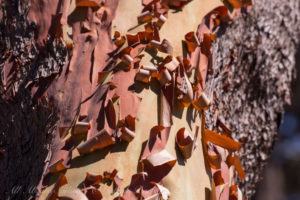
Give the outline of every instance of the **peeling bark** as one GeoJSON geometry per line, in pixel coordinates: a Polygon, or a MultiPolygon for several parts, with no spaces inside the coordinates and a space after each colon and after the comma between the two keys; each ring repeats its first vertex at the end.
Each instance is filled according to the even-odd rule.
{"type": "MultiPolygon", "coordinates": [[[[214,91],[214,97],[215,103],[208,112],[208,126],[214,128],[218,117],[224,118],[233,131],[235,138],[246,144],[240,154],[242,162],[246,170],[246,179],[241,182],[241,187],[247,197],[251,197],[255,191],[255,185],[260,179],[260,174],[274,143],[283,112],[284,102],[289,102],[290,92],[290,85],[294,72],[294,56],[299,40],[300,24],[299,19],[300,6],[298,0],[261,0],[257,0],[249,15],[244,16],[232,23],[214,45],[213,50],[214,76],[208,76],[207,89],[210,92],[214,91]]],[[[50,24],[44,22],[40,16],[31,16],[29,12],[29,1],[13,0],[0,0],[1,7],[0,12],[0,50],[1,54],[0,63],[1,78],[0,91],[0,149],[3,153],[0,157],[0,199],[27,199],[34,198],[36,194],[36,188],[39,184],[49,161],[50,144],[59,119],[59,112],[54,108],[43,105],[43,101],[49,101],[42,94],[57,77],[63,73],[63,68],[68,61],[66,44],[55,37],[61,30],[56,26],[50,26],[66,22],[65,13],[55,7],[64,1],[55,1],[53,8],[48,8],[47,16],[41,11],[40,15],[44,17],[53,17],[50,24]],[[28,14],[33,19],[36,23],[31,22],[27,19],[28,14]]],[[[92,62],[104,67],[107,63],[92,56],[94,50],[90,55],[92,62]]],[[[89,25],[83,25],[84,29],[74,22],[75,29],[79,32],[85,32],[89,25]]],[[[97,83],[96,72],[95,77],[88,74],[85,78],[89,77],[86,82],[97,83]]],[[[110,32],[99,31],[101,36],[109,37],[110,32]]],[[[109,27],[111,20],[102,19],[108,23],[102,26],[109,27]]],[[[102,52],[100,47],[94,51],[102,52]]],[[[37,3],[33,9],[39,9],[37,3]]],[[[84,94],[85,99],[91,94],[84,94]]],[[[114,50],[110,47],[106,52],[114,50]]],[[[59,8],[65,8],[63,4],[59,8]]],[[[74,16],[76,22],[76,12],[74,16]]],[[[39,1],[30,1],[36,3],[39,1]]]]}

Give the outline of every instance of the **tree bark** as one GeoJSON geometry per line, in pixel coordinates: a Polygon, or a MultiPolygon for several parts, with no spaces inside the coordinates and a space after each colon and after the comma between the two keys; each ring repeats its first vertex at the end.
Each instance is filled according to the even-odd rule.
{"type": "MultiPolygon", "coordinates": [[[[214,94],[214,105],[207,111],[209,128],[216,128],[217,117],[223,118],[233,131],[233,137],[245,144],[240,154],[246,173],[246,179],[241,181],[243,193],[249,198],[255,193],[255,185],[261,179],[260,175],[275,142],[277,131],[284,109],[284,104],[289,102],[290,94],[290,85],[295,73],[294,69],[296,49],[299,43],[300,23],[300,3],[296,0],[256,0],[250,13],[234,21],[220,36],[212,48],[213,56],[214,75],[207,78],[207,92],[214,94]]],[[[50,145],[59,122],[59,111],[42,103],[45,99],[41,95],[57,76],[61,75],[65,64],[68,59],[66,44],[56,37],[55,16],[51,19],[54,26],[50,26],[48,35],[45,40],[38,38],[40,28],[28,20],[29,6],[29,1],[11,0],[2,0],[0,14],[0,57],[1,82],[0,87],[0,154],[0,199],[27,199],[34,198],[36,194],[36,189],[43,177],[49,158],[50,145]],[[43,86],[41,91],[35,91],[36,96],[32,96],[28,88],[32,84],[43,86]]],[[[31,1],[39,4],[45,1],[31,1]]]]}
{"type": "Polygon", "coordinates": [[[208,82],[208,90],[214,90],[214,105],[208,112],[209,116],[209,126],[214,127],[216,123],[216,117],[213,111],[218,111],[220,117],[224,119],[232,129],[234,134],[233,137],[244,143],[243,149],[239,152],[246,174],[246,179],[238,181],[242,187],[244,195],[249,198],[255,194],[257,184],[262,178],[262,172],[267,162],[277,138],[278,128],[281,123],[284,112],[284,105],[291,103],[291,83],[296,76],[295,63],[295,58],[299,43],[300,5],[299,1],[289,0],[290,1],[256,0],[249,14],[240,18],[231,24],[213,46],[214,64],[215,75],[209,77],[208,82]]]}
{"type": "Polygon", "coordinates": [[[36,187],[39,183],[43,174],[45,165],[45,161],[49,155],[51,136],[58,118],[55,112],[42,104],[37,104],[38,99],[32,97],[27,87],[28,84],[37,80],[46,86],[53,77],[64,65],[66,53],[66,48],[63,42],[50,36],[42,50],[36,46],[35,39],[37,28],[34,24],[28,21],[29,1],[1,1],[0,19],[1,17],[0,47],[1,57],[0,61],[1,77],[0,91],[1,95],[0,102],[1,117],[0,140],[1,155],[0,168],[0,177],[1,181],[0,192],[0,199],[29,199],[35,196],[36,192],[36,187]]]}

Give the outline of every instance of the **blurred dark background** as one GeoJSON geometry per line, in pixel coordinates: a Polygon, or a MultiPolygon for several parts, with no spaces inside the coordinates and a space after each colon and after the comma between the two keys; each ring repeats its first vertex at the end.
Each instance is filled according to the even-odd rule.
{"type": "Polygon", "coordinates": [[[297,79],[293,82],[292,89],[293,94],[292,99],[292,105],[286,107],[286,113],[279,131],[279,136],[268,164],[265,168],[263,175],[263,181],[258,186],[257,193],[254,199],[257,200],[300,200],[300,50],[299,48],[296,58],[297,79]]]}

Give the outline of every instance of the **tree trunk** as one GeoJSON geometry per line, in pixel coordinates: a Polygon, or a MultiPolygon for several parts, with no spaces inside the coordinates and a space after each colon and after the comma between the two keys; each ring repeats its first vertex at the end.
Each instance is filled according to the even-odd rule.
{"type": "MultiPolygon", "coordinates": [[[[105,77],[104,82],[99,84],[98,73],[115,70],[115,47],[111,39],[111,29],[126,34],[131,25],[130,21],[138,15],[143,7],[133,5],[132,1],[95,1],[100,8],[80,7],[69,13],[76,0],[57,1],[45,0],[0,0],[1,5],[0,16],[0,57],[1,82],[0,87],[0,179],[0,199],[30,199],[40,195],[45,183],[49,185],[55,183],[61,172],[65,174],[73,191],[84,180],[86,172],[102,173],[116,169],[123,180],[122,190],[132,182],[131,176],[144,169],[140,161],[147,148],[147,141],[151,128],[156,125],[164,126],[170,138],[164,145],[171,154],[176,157],[177,163],[170,173],[164,180],[164,185],[172,192],[171,199],[207,199],[206,189],[211,187],[211,174],[206,171],[201,141],[190,159],[185,160],[176,146],[174,141],[178,130],[184,127],[192,133],[201,122],[201,115],[190,107],[183,112],[183,108],[175,103],[173,113],[173,122],[161,120],[160,110],[165,106],[163,93],[158,82],[151,81],[148,87],[140,83],[135,84],[135,93],[131,93],[129,89],[134,82],[135,73],[121,74],[116,72],[111,81],[122,89],[113,94],[108,92],[115,86],[106,82],[110,79],[105,77]],[[90,125],[87,140],[98,134],[104,128],[112,138],[114,145],[84,156],[74,151],[82,141],[82,136],[74,136],[75,128],[80,120],[90,125]],[[136,121],[135,132],[136,136],[131,143],[121,142],[114,131],[123,126],[119,122],[127,117],[129,113],[136,121]],[[56,155],[65,155],[73,159],[59,162],[64,168],[50,173],[56,155]],[[112,123],[111,118],[119,118],[118,124],[112,123]],[[117,104],[114,94],[120,96],[117,104]],[[138,104],[140,111],[135,110],[138,104]],[[136,102],[131,107],[130,102],[136,102]],[[132,12],[125,10],[131,8],[132,12]]],[[[289,103],[291,82],[294,76],[295,54],[299,42],[300,24],[300,2],[296,0],[256,0],[250,12],[241,11],[242,15],[219,33],[218,38],[211,49],[213,57],[213,75],[208,75],[205,92],[213,97],[213,103],[209,110],[205,111],[207,118],[206,128],[217,129],[217,119],[223,119],[233,132],[233,138],[245,143],[239,154],[246,173],[246,179],[237,181],[244,195],[249,198],[255,193],[255,186],[261,178],[261,173],[274,144],[284,110],[284,104],[289,103]]],[[[187,23],[185,14],[193,15],[202,5],[193,1],[184,8],[182,13],[169,13],[169,22],[161,30],[161,34],[174,44],[173,57],[182,55],[180,42],[189,31],[195,31],[203,16],[221,2],[205,3],[207,8],[196,14],[187,23]],[[176,29],[176,24],[185,27],[176,29]]],[[[161,62],[162,56],[145,53],[146,62],[141,60],[142,65],[149,65],[153,62],[161,62]]],[[[110,198],[111,189],[101,185],[101,191],[105,199],[110,198]]],[[[44,192],[40,198],[45,198],[50,195],[44,192]]],[[[43,190],[49,192],[53,186],[43,190]]],[[[143,26],[138,26],[135,32],[143,26]]]]}
{"type": "Polygon", "coordinates": [[[1,22],[0,42],[1,62],[1,82],[0,87],[1,95],[0,102],[1,134],[0,145],[1,151],[0,172],[1,182],[0,191],[1,199],[28,199],[36,195],[36,187],[40,182],[45,166],[44,162],[49,154],[51,137],[55,124],[58,119],[56,113],[52,110],[41,104],[36,104],[37,99],[32,97],[29,90],[27,90],[26,85],[31,82],[38,79],[46,85],[51,76],[61,70],[65,61],[66,51],[65,45],[58,39],[50,38],[43,49],[38,49],[35,43],[36,32],[37,30],[36,26],[28,21],[29,1],[2,1],[0,14],[1,22]]]}
{"type": "MultiPolygon", "coordinates": [[[[292,80],[296,78],[295,62],[295,58],[299,43],[299,19],[300,5],[298,1],[273,1],[265,0],[256,2],[250,14],[235,21],[220,38],[213,48],[215,74],[208,79],[209,84],[215,91],[215,103],[210,111],[217,110],[232,129],[235,138],[244,143],[243,149],[239,153],[241,157],[246,174],[246,178],[239,182],[242,186],[244,194],[248,197],[253,196],[258,182],[263,178],[261,175],[268,158],[271,153],[277,137],[278,129],[284,113],[284,105],[291,103],[290,97],[291,93],[290,89],[292,80]]],[[[210,126],[214,126],[216,120],[212,113],[214,112],[210,112],[210,126]]]]}

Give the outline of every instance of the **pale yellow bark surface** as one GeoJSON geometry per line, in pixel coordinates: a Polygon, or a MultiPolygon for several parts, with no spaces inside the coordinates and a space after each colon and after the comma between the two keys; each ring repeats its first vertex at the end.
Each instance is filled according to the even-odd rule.
{"type": "MultiPolygon", "coordinates": [[[[119,145],[114,145],[110,148],[94,152],[84,156],[80,156],[75,148],[73,152],[73,157],[71,163],[71,168],[66,171],[66,176],[69,183],[62,187],[59,194],[61,195],[69,192],[77,188],[80,183],[85,179],[86,172],[97,174],[103,174],[104,171],[118,170],[118,176],[124,179],[121,189],[121,194],[123,194],[124,188],[128,186],[132,175],[136,173],[140,155],[142,152],[142,146],[147,140],[152,127],[158,125],[158,104],[159,84],[154,82],[154,86],[141,92],[137,95],[142,97],[142,101],[136,122],[136,136],[132,142],[126,147],[126,143],[119,145]]],[[[187,110],[186,107],[181,114],[175,103],[175,114],[172,119],[174,123],[171,129],[171,133],[166,147],[167,151],[179,160],[163,181],[164,186],[170,190],[171,194],[170,199],[175,200],[189,199],[190,200],[205,200],[205,188],[210,188],[210,181],[205,169],[200,134],[197,140],[198,145],[191,158],[184,163],[181,156],[177,156],[175,148],[175,135],[180,128],[184,127],[194,135],[194,124],[191,119],[194,114],[192,109],[187,110]]],[[[160,31],[160,37],[168,39],[172,44],[174,48],[174,56],[182,55],[182,42],[185,34],[191,31],[196,31],[198,25],[201,21],[203,16],[215,7],[221,5],[221,1],[217,0],[194,0],[185,7],[182,12],[174,13],[170,10],[168,19],[160,31]]],[[[120,0],[120,2],[116,17],[112,24],[113,29],[112,34],[116,30],[120,31],[121,35],[125,35],[129,29],[137,26],[137,15],[139,15],[142,9],[141,0],[120,0]]],[[[118,193],[112,195],[113,187],[102,184],[99,189],[102,193],[105,199],[113,199],[118,193]]],[[[40,199],[44,199],[52,188],[53,184],[45,189],[40,199]]],[[[151,55],[147,55],[143,59],[142,63],[152,65],[149,61],[151,55]]],[[[143,29],[143,26],[138,26],[128,32],[135,33],[143,29]]],[[[196,124],[200,126],[199,119],[199,115],[196,120],[196,124]]],[[[119,106],[116,104],[116,112],[119,106]]],[[[55,181],[57,177],[51,179],[55,181]]]]}
{"type": "MultiPolygon", "coordinates": [[[[174,56],[178,56],[182,55],[182,40],[184,40],[185,34],[191,31],[196,31],[198,26],[201,22],[202,18],[215,7],[222,5],[222,2],[219,0],[193,0],[187,5],[179,12],[169,11],[168,15],[168,19],[159,32],[161,39],[165,38],[169,40],[173,46],[174,50],[174,56]]],[[[136,33],[144,29],[143,25],[137,27],[137,17],[142,11],[143,7],[140,0],[120,0],[116,18],[113,22],[113,29],[112,34],[116,30],[120,32],[123,36],[128,33],[136,33]]]]}

